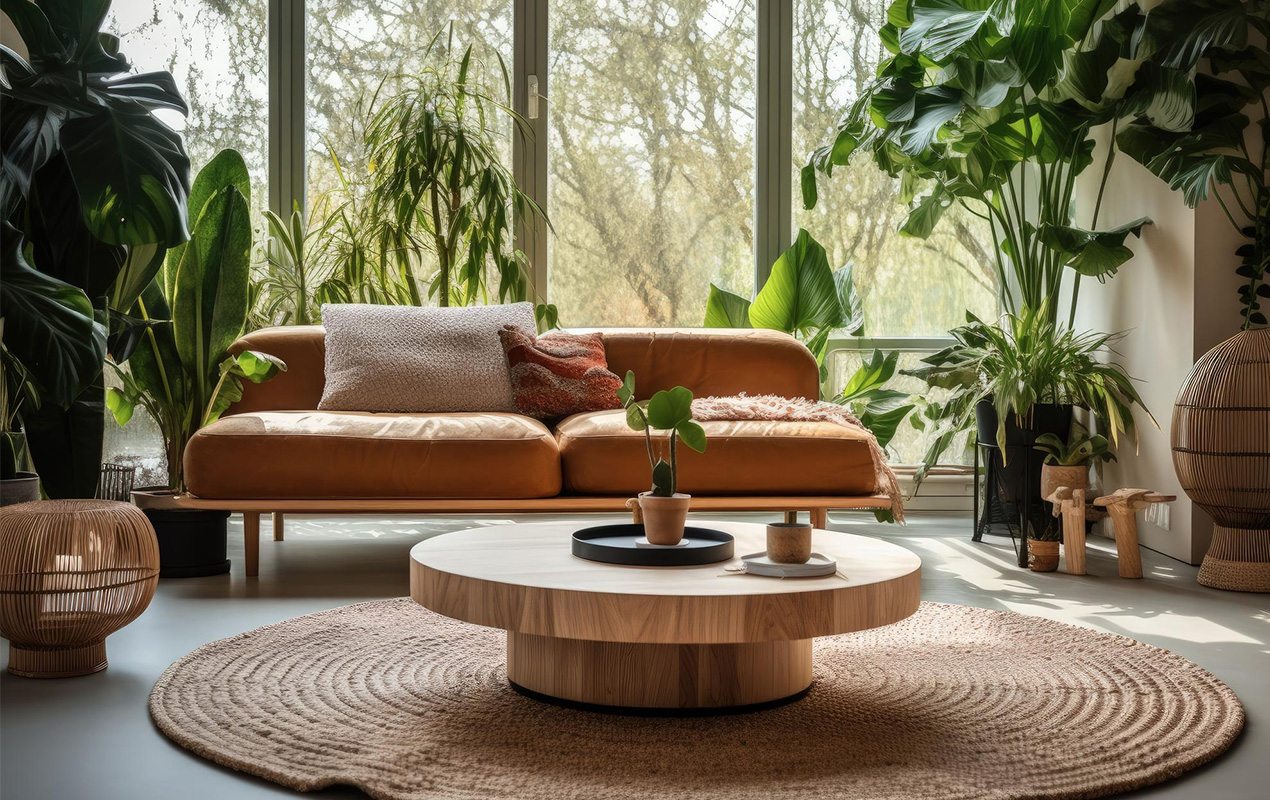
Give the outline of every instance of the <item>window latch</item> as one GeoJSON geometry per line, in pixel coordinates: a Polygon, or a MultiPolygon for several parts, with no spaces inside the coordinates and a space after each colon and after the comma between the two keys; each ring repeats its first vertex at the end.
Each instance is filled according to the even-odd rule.
{"type": "Polygon", "coordinates": [[[527,118],[533,120],[539,118],[539,80],[537,75],[529,75],[527,79],[527,118]]]}

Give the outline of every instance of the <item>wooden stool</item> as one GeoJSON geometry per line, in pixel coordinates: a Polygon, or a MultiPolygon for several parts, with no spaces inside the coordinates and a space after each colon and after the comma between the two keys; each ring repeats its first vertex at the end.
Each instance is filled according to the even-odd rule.
{"type": "Polygon", "coordinates": [[[0,634],[10,641],[9,673],[25,677],[53,678],[85,675],[107,667],[105,638],[140,615],[151,601],[158,581],[159,555],[155,532],[142,510],[123,502],[89,500],[33,501],[0,509],[0,634]]]}
{"type": "Polygon", "coordinates": [[[1086,575],[1086,532],[1085,528],[1086,516],[1085,489],[1075,489],[1060,485],[1048,499],[1053,505],[1053,513],[1054,517],[1062,516],[1063,534],[1063,552],[1064,558],[1063,571],[1069,574],[1078,575],[1086,575]]]}
{"type": "Polygon", "coordinates": [[[1123,578],[1142,578],[1142,569],[1137,530],[1136,513],[1154,503],[1171,502],[1177,499],[1175,495],[1165,495],[1144,489],[1122,488],[1110,495],[1099,497],[1094,500],[1094,505],[1106,508],[1112,519],[1119,565],[1119,575],[1123,578]]]}

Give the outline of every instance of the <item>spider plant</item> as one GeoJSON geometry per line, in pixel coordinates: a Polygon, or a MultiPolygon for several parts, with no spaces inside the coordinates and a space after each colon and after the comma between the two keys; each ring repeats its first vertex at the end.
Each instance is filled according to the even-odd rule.
{"type": "Polygon", "coordinates": [[[1049,321],[1043,306],[1003,316],[998,324],[989,324],[968,312],[967,324],[951,331],[956,343],[922,360],[923,367],[902,373],[923,379],[929,387],[950,390],[952,395],[942,404],[914,398],[923,412],[911,418],[921,430],[930,425],[929,445],[916,479],[923,478],[957,436],[975,425],[974,408],[982,400],[990,400],[998,411],[997,443],[1005,455],[1007,415],[1011,415],[1024,427],[1036,404],[1070,404],[1090,411],[1117,445],[1122,435],[1138,440],[1132,407],[1139,406],[1157,426],[1125,370],[1119,364],[1105,360],[1117,335],[1088,332],[1079,333],[1049,321]]]}

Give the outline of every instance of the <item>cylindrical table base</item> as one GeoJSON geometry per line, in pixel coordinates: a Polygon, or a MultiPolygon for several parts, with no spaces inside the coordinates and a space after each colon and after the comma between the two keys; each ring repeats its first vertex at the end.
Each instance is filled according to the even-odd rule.
{"type": "Polygon", "coordinates": [[[1199,570],[1198,582],[1203,585],[1224,590],[1254,592],[1270,592],[1270,529],[1244,529],[1215,526],[1213,540],[1199,570]]]}
{"type": "Polygon", "coordinates": [[[107,666],[107,659],[105,641],[82,646],[61,648],[28,648],[10,642],[8,672],[16,676],[32,678],[62,678],[86,675],[104,670],[107,666]]]}
{"type": "Polygon", "coordinates": [[[775,702],[803,692],[810,686],[812,675],[812,640],[700,645],[694,644],[638,644],[566,639],[508,632],[507,670],[509,681],[531,692],[570,702],[637,709],[721,709],[775,702]]]}

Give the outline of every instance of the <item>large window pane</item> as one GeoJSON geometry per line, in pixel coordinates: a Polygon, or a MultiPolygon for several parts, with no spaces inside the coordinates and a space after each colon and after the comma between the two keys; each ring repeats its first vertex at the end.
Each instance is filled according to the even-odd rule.
{"type": "Polygon", "coordinates": [[[907,212],[896,200],[897,184],[861,154],[847,168],[837,168],[832,179],[821,181],[819,203],[814,211],[803,211],[797,189],[797,172],[810,152],[829,138],[842,111],[857,98],[874,75],[879,59],[886,55],[875,32],[884,21],[890,0],[797,0],[794,5],[793,80],[794,121],[792,178],[795,182],[794,221],[824,244],[835,267],[852,261],[864,308],[867,333],[874,336],[937,336],[964,322],[966,309],[989,318],[995,315],[996,296],[991,239],[985,222],[957,208],[949,212],[928,240],[900,237],[896,232],[907,212]]]}
{"type": "Polygon", "coordinates": [[[711,280],[745,296],[753,291],[754,144],[756,35],[754,0],[552,0],[549,7],[549,214],[555,231],[549,242],[549,294],[567,325],[700,325],[711,280]]]}
{"type": "MultiPolygon", "coordinates": [[[[215,0],[117,0],[103,28],[121,38],[121,50],[131,59],[137,71],[167,70],[173,74],[190,109],[188,117],[161,111],[160,116],[181,133],[195,173],[224,147],[242,152],[251,176],[251,203],[256,214],[267,205],[267,151],[268,119],[266,0],[226,3],[215,0]]],[[[166,484],[166,461],[157,427],[146,414],[138,413],[126,428],[120,428],[107,413],[105,460],[138,467],[137,485],[166,484]]],[[[257,228],[262,230],[262,218],[257,216],[257,228]]],[[[113,372],[107,369],[107,380],[113,380],[113,372]]]]}
{"type": "MultiPolygon", "coordinates": [[[[385,97],[401,85],[401,76],[416,74],[427,66],[425,54],[435,35],[442,34],[432,53],[441,53],[452,40],[454,50],[473,45],[485,72],[474,77],[497,90],[502,100],[503,75],[499,63],[500,55],[510,76],[512,60],[513,0],[423,0],[405,3],[381,3],[374,0],[308,0],[306,23],[306,145],[307,197],[312,208],[325,194],[342,188],[333,157],[337,157],[345,178],[359,191],[367,185],[371,170],[362,148],[363,127],[375,96],[385,97]],[[449,39],[449,23],[453,22],[453,39],[449,39]]],[[[507,163],[510,167],[510,120],[501,116],[496,123],[507,142],[507,163]]]]}

